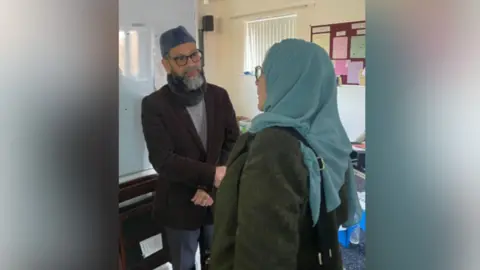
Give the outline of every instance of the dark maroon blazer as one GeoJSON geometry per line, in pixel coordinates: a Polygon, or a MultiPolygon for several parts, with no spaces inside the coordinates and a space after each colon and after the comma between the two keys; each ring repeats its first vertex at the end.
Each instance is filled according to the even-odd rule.
{"type": "Polygon", "coordinates": [[[167,85],[147,96],[142,101],[142,126],[151,164],[159,175],[156,187],[153,216],[161,225],[176,229],[194,229],[213,223],[213,212],[211,207],[194,206],[191,200],[198,188],[205,189],[215,201],[214,179],[216,166],[225,165],[229,154],[239,136],[239,128],[231,101],[225,89],[209,83],[204,94],[207,120],[207,150],[203,145],[187,110],[178,100],[167,85]]]}

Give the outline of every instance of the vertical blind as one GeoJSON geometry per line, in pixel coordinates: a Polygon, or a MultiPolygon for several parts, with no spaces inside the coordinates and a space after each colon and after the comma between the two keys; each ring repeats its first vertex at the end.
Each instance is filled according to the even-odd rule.
{"type": "Polygon", "coordinates": [[[244,60],[244,71],[252,72],[256,66],[261,65],[268,49],[274,44],[282,40],[290,38],[295,38],[296,20],[296,15],[288,15],[290,16],[285,16],[247,22],[246,25],[245,51],[244,60]]]}

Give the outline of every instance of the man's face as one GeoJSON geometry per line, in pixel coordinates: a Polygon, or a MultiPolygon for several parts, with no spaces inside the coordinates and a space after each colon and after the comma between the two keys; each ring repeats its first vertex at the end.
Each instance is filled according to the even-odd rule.
{"type": "Polygon", "coordinates": [[[204,83],[204,79],[201,75],[202,70],[201,65],[202,54],[196,47],[196,43],[185,43],[171,49],[169,53],[162,61],[162,63],[168,74],[171,74],[175,76],[183,79],[183,81],[189,90],[193,90],[197,89],[204,83]]]}

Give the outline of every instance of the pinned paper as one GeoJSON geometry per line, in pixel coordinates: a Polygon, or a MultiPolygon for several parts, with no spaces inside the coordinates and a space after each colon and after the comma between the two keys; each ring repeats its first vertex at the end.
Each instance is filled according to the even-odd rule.
{"type": "Polygon", "coordinates": [[[343,84],[342,76],[337,76],[337,86],[342,86],[343,84]]]}
{"type": "Polygon", "coordinates": [[[359,78],[359,85],[364,86],[365,86],[365,68],[364,68],[360,71],[359,78]]]}
{"type": "Polygon", "coordinates": [[[353,36],[351,39],[350,58],[365,58],[365,36],[353,36]]]}
{"type": "Polygon", "coordinates": [[[143,257],[146,258],[163,249],[162,234],[158,234],[151,237],[140,242],[140,246],[143,257]]]}
{"type": "Polygon", "coordinates": [[[314,34],[312,38],[312,42],[318,45],[324,49],[330,56],[330,33],[324,33],[320,34],[314,34]]]}
{"type": "Polygon", "coordinates": [[[343,59],[347,58],[348,46],[348,37],[335,37],[333,40],[333,58],[336,59],[343,59]]]}
{"type": "Polygon", "coordinates": [[[365,80],[366,82],[365,77],[361,76],[363,77],[360,77],[359,81],[359,85],[361,86],[365,86],[365,80]]]}
{"type": "Polygon", "coordinates": [[[358,23],[352,24],[352,29],[366,28],[366,23],[364,22],[362,23],[358,23]]]}
{"type": "Polygon", "coordinates": [[[359,84],[360,82],[360,77],[363,67],[363,62],[357,61],[353,61],[348,64],[348,68],[347,83],[352,84],[359,84]]]}
{"type": "Polygon", "coordinates": [[[335,74],[338,75],[347,75],[348,73],[348,61],[350,60],[335,60],[335,66],[334,64],[335,70],[335,74]]]}
{"type": "Polygon", "coordinates": [[[312,32],[315,34],[317,33],[321,33],[330,32],[330,26],[324,26],[322,27],[316,27],[312,28],[312,32]]]}

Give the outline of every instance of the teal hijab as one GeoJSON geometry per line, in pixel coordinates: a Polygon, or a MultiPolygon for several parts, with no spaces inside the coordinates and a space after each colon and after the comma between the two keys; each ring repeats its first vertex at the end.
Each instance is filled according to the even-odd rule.
{"type": "Polygon", "coordinates": [[[339,189],[347,183],[349,202],[349,217],[346,226],[358,223],[361,213],[350,155],[352,147],[348,137],[340,120],[337,105],[337,90],[336,77],[333,66],[328,54],[316,44],[296,39],[288,39],[272,46],[268,52],[263,64],[263,74],[266,80],[267,98],[264,105],[264,112],[255,117],[252,121],[250,132],[255,133],[270,127],[290,127],[298,131],[305,139],[311,148],[301,143],[301,148],[305,165],[309,170],[310,194],[310,205],[314,226],[319,221],[321,199],[325,199],[328,213],[340,205],[339,189]],[[322,180],[326,198],[322,198],[321,189],[322,180]],[[317,160],[317,156],[323,160],[321,165],[317,160]]]}

